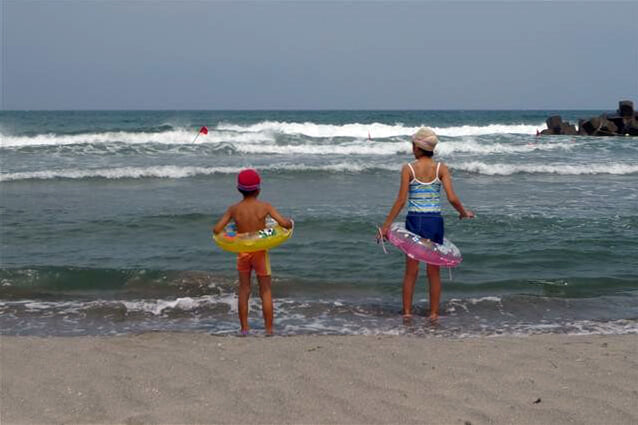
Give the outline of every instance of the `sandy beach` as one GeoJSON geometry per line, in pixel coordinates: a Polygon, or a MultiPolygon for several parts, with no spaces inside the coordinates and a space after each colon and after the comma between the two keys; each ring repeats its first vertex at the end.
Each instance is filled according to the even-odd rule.
{"type": "Polygon", "coordinates": [[[442,424],[630,424],[638,422],[638,336],[576,336],[556,335],[458,339],[376,336],[225,337],[191,333],[149,333],[135,336],[62,338],[2,337],[2,424],[35,423],[129,423],[419,423],[442,424]]]}

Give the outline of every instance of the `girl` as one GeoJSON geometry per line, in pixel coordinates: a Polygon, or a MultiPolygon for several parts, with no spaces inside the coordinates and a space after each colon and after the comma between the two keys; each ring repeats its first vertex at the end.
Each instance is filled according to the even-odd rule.
{"type": "MultiPolygon", "coordinates": [[[[389,227],[408,201],[408,212],[405,225],[407,230],[420,236],[439,244],[443,243],[444,227],[441,211],[440,193],[442,184],[448,200],[459,213],[459,218],[474,218],[474,212],[465,209],[453,189],[451,176],[447,166],[440,162],[435,162],[432,157],[438,138],[432,129],[424,127],[412,136],[412,148],[416,161],[403,166],[401,173],[401,185],[395,202],[387,217],[381,230],[382,237],[386,238],[389,227]]],[[[406,256],[406,267],[403,282],[403,318],[411,318],[413,293],[419,269],[419,261],[406,256]]],[[[439,304],[441,288],[440,273],[440,267],[435,265],[427,264],[427,273],[429,282],[430,320],[437,320],[439,313],[439,304]]]]}

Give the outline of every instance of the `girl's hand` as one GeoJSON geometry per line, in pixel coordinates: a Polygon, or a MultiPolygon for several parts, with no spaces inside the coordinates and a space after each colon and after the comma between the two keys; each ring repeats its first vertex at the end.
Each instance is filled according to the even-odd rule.
{"type": "Polygon", "coordinates": [[[459,216],[459,219],[467,218],[471,218],[470,219],[475,217],[475,214],[470,210],[464,210],[464,215],[462,212],[459,216]]]}
{"type": "Polygon", "coordinates": [[[388,239],[387,236],[390,226],[389,224],[384,224],[380,229],[380,230],[377,235],[377,240],[382,239],[380,238],[387,239],[388,239]]]}

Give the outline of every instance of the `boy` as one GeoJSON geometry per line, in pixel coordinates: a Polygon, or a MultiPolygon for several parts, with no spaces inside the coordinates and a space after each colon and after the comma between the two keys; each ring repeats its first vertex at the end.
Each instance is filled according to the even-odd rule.
{"type": "MultiPolygon", "coordinates": [[[[292,228],[292,221],[284,217],[270,204],[257,199],[260,192],[260,177],[255,169],[247,169],[240,172],[237,177],[237,189],[243,196],[243,200],[231,206],[213,228],[215,234],[222,232],[227,224],[232,220],[236,223],[238,233],[256,232],[266,227],[266,217],[270,216],[280,225],[288,229],[292,228]]],[[[273,307],[271,289],[271,274],[269,258],[267,250],[248,253],[239,253],[237,259],[237,268],[239,275],[238,309],[242,335],[247,335],[249,330],[248,321],[248,304],[251,288],[251,271],[255,270],[259,285],[266,335],[273,335],[273,307]]]]}

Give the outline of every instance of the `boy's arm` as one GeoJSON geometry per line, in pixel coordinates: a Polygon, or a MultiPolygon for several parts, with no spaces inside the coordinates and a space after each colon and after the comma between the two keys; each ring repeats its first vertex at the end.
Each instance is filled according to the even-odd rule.
{"type": "Polygon", "coordinates": [[[217,234],[223,231],[226,225],[231,221],[232,217],[232,207],[230,207],[224,214],[213,228],[213,234],[217,234]]]}
{"type": "Polygon", "coordinates": [[[410,177],[410,172],[408,166],[404,165],[401,172],[401,181],[400,186],[395,202],[388,215],[381,229],[381,235],[386,236],[389,228],[393,221],[403,208],[407,200],[408,196],[410,177]]]}
{"type": "Polygon", "coordinates": [[[293,226],[292,220],[288,218],[283,217],[272,205],[268,204],[268,214],[271,217],[281,226],[288,229],[292,228],[293,226]]]}
{"type": "Polygon", "coordinates": [[[473,218],[474,214],[473,212],[464,208],[460,200],[456,194],[453,189],[451,175],[448,168],[445,164],[441,164],[440,173],[441,175],[440,180],[441,180],[447,196],[448,200],[453,207],[459,212],[459,218],[473,218]]]}

